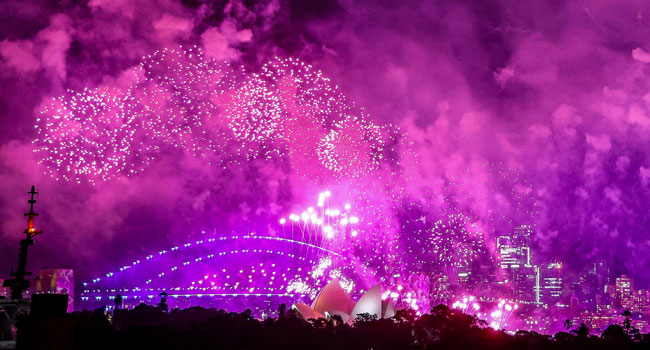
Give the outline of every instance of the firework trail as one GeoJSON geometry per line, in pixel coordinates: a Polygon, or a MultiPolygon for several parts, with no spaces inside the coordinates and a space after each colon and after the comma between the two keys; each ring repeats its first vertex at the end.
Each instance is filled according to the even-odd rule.
{"type": "Polygon", "coordinates": [[[466,314],[476,314],[480,310],[480,306],[477,300],[473,295],[468,297],[464,297],[460,300],[455,301],[452,305],[452,308],[457,309],[466,314]]]}
{"type": "Polygon", "coordinates": [[[505,300],[499,300],[499,302],[496,309],[492,311],[489,315],[491,319],[489,323],[491,328],[498,329],[503,329],[507,326],[510,319],[514,311],[518,309],[518,304],[509,302],[505,300]]]}
{"type": "Polygon", "coordinates": [[[359,232],[357,228],[360,218],[351,212],[351,203],[346,203],[342,205],[331,204],[329,200],[332,194],[330,191],[319,192],[317,205],[308,208],[300,213],[291,213],[288,220],[282,217],[279,221],[283,228],[284,235],[286,236],[290,234],[292,238],[299,235],[301,239],[306,241],[311,244],[315,244],[327,249],[335,248],[337,242],[355,239],[359,232]]]}
{"type": "Polygon", "coordinates": [[[479,318],[487,319],[486,320],[491,328],[499,330],[508,326],[508,324],[513,313],[519,308],[518,304],[506,300],[500,299],[497,305],[492,308],[490,312],[480,313],[481,307],[479,299],[473,296],[466,296],[461,299],[454,302],[451,307],[460,311],[466,314],[473,315],[479,318]]]}

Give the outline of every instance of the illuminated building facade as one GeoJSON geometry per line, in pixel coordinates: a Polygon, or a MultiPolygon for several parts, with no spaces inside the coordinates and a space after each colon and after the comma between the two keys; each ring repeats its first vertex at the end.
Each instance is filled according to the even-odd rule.
{"type": "Polygon", "coordinates": [[[642,313],[640,314],[650,315],[650,291],[646,290],[637,290],[632,293],[629,299],[629,307],[630,311],[635,312],[642,313]]]}
{"type": "Polygon", "coordinates": [[[514,232],[508,236],[501,236],[497,237],[497,247],[500,256],[499,267],[506,269],[517,269],[521,267],[532,266],[531,261],[530,237],[532,232],[530,225],[523,225],[514,229],[514,232]]]}
{"type": "Polygon", "coordinates": [[[622,304],[627,304],[629,300],[633,290],[633,280],[629,277],[625,275],[622,275],[616,279],[615,290],[615,296],[618,303],[622,304]]]}
{"type": "Polygon", "coordinates": [[[339,280],[335,278],[330,281],[319,293],[317,297],[310,306],[303,303],[297,303],[292,306],[304,320],[323,318],[328,318],[332,315],[340,316],[343,323],[351,323],[361,315],[367,314],[372,317],[379,318],[389,318],[395,316],[395,310],[392,300],[388,297],[387,293],[382,294],[381,288],[378,284],[367,291],[355,302],[340,284],[339,280]]]}
{"type": "Polygon", "coordinates": [[[537,296],[536,297],[538,302],[547,305],[554,305],[561,301],[563,288],[562,265],[560,262],[553,262],[549,263],[540,264],[537,269],[538,273],[536,289],[537,296]]]}
{"type": "Polygon", "coordinates": [[[514,298],[523,302],[536,302],[536,298],[535,289],[537,281],[537,275],[538,271],[536,266],[524,266],[514,270],[510,275],[515,286],[514,291],[514,298]]]}
{"type": "Polygon", "coordinates": [[[532,263],[532,257],[530,245],[530,238],[532,233],[532,229],[530,225],[522,225],[513,229],[513,233],[507,236],[499,236],[497,239],[497,249],[499,253],[499,259],[498,266],[506,271],[509,278],[509,282],[512,286],[512,297],[522,302],[532,303],[536,301],[535,289],[537,278],[537,269],[532,263]]]}

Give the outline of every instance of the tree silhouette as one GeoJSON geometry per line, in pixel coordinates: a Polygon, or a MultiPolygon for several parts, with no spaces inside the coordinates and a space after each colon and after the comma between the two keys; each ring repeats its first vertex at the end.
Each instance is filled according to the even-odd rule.
{"type": "Polygon", "coordinates": [[[630,338],[624,328],[619,325],[611,325],[606,328],[601,337],[605,342],[606,345],[612,348],[619,348],[628,347],[630,342],[630,338]]]}
{"type": "Polygon", "coordinates": [[[117,294],[114,298],[114,310],[117,310],[121,308],[122,306],[123,299],[121,295],[122,294],[117,294]]]}
{"type": "MultiPolygon", "coordinates": [[[[513,334],[488,327],[475,317],[443,305],[435,306],[429,313],[419,316],[412,310],[398,310],[392,319],[378,319],[376,315],[362,314],[352,323],[345,323],[339,315],[334,314],[326,318],[304,320],[280,305],[278,318],[255,319],[250,309],[240,313],[197,307],[177,309],[166,312],[155,306],[142,304],[132,309],[115,309],[113,323],[109,322],[104,309],[77,312],[64,316],[75,322],[54,322],[60,324],[76,325],[74,331],[66,334],[75,334],[75,349],[171,349],[281,349],[285,350],[312,349],[324,350],[371,349],[377,350],[392,349],[424,350],[429,349],[528,349],[532,350],[625,349],[650,349],[650,334],[642,335],[632,327],[631,312],[624,315],[629,321],[629,327],[624,328],[627,324],[609,326],[600,337],[590,336],[588,328],[584,323],[572,330],[559,332],[552,337],[530,331],[520,330],[513,334]]],[[[19,333],[32,327],[28,320],[18,325],[19,333]]]]}
{"type": "Polygon", "coordinates": [[[581,323],[581,324],[578,328],[571,331],[571,333],[574,333],[577,337],[581,339],[585,339],[589,337],[590,331],[585,324],[586,323],[581,323]]]}
{"type": "Polygon", "coordinates": [[[278,316],[279,318],[283,318],[286,317],[286,311],[287,307],[286,304],[282,303],[281,303],[278,309],[278,316]]]}
{"type": "Polygon", "coordinates": [[[161,297],[160,301],[157,305],[157,306],[160,310],[164,312],[168,312],[169,308],[168,304],[167,303],[167,299],[168,293],[164,292],[162,292],[158,295],[161,297]]]}

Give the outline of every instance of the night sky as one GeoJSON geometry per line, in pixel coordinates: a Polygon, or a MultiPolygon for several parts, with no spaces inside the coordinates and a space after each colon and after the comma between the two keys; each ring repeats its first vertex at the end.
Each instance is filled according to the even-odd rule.
{"type": "MultiPolygon", "coordinates": [[[[32,183],[38,187],[37,225],[45,231],[31,251],[29,268],[36,272],[41,267],[72,267],[82,281],[125,262],[213,230],[224,232],[273,231],[279,218],[313,203],[319,191],[327,189],[358,204],[361,218],[373,224],[368,234],[398,243],[410,218],[424,217],[434,223],[443,213],[462,212],[478,225],[488,248],[496,235],[523,224],[534,225],[535,257],[541,260],[561,259],[570,271],[579,272],[595,261],[608,261],[616,277],[623,272],[635,278],[637,287],[650,287],[650,213],[650,3],[639,1],[535,1],[533,5],[518,1],[234,1],[107,0],[42,2],[6,0],[0,3],[0,262],[2,276],[16,263],[18,243],[25,225],[27,193],[32,183]],[[178,76],[178,71],[138,72],[146,57],[164,49],[177,50],[180,45],[203,51],[205,58],[180,56],[181,64],[230,61],[234,84],[245,84],[271,61],[297,59],[319,70],[341,89],[336,101],[387,133],[395,132],[395,158],[376,161],[363,155],[373,150],[372,140],[350,136],[356,153],[342,152],[337,164],[349,164],[360,172],[332,170],[321,158],[299,155],[322,144],[313,137],[324,137],[337,123],[329,114],[314,131],[288,117],[302,110],[280,110],[282,142],[272,139],[249,146],[270,154],[245,154],[232,148],[178,146],[180,138],[169,126],[180,122],[161,111],[162,123],[150,120],[146,130],[163,130],[167,136],[142,132],[144,123],[133,130],[148,149],[139,153],[130,145],[128,160],[147,164],[128,176],[82,176],[79,182],[54,179],[66,171],[39,163],[48,152],[37,151],[50,131],[37,121],[57,97],[68,103],[84,91],[109,91],[109,99],[131,94],[141,104],[153,83],[164,85],[162,76],[178,76]]],[[[210,88],[191,86],[182,91],[200,103],[214,103],[210,88]]],[[[207,133],[189,125],[187,133],[225,141],[211,127],[229,128],[217,117],[207,133]]],[[[269,107],[272,102],[255,100],[251,105],[269,107]]],[[[260,96],[259,85],[251,85],[254,96],[260,96]]],[[[133,110],[119,109],[129,119],[133,110]]],[[[282,93],[270,89],[269,99],[282,93]]],[[[97,137],[97,143],[115,142],[97,137]]]]}

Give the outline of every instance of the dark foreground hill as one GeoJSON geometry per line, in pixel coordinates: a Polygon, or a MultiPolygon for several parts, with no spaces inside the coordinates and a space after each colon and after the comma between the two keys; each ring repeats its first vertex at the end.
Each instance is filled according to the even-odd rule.
{"type": "Polygon", "coordinates": [[[410,310],[400,310],[393,319],[375,319],[371,317],[361,317],[351,325],[343,324],[338,318],[304,321],[282,306],[278,318],[261,320],[253,318],[249,312],[235,313],[198,307],[166,312],[158,308],[143,304],[131,310],[117,310],[113,316],[101,310],[77,312],[56,318],[23,318],[18,325],[18,348],[83,349],[302,349],[316,350],[335,349],[508,349],[650,349],[650,334],[641,334],[627,325],[612,325],[600,336],[592,336],[584,325],[572,330],[558,333],[553,336],[524,331],[511,334],[489,328],[483,321],[441,305],[436,307],[428,314],[418,317],[410,310]]]}

